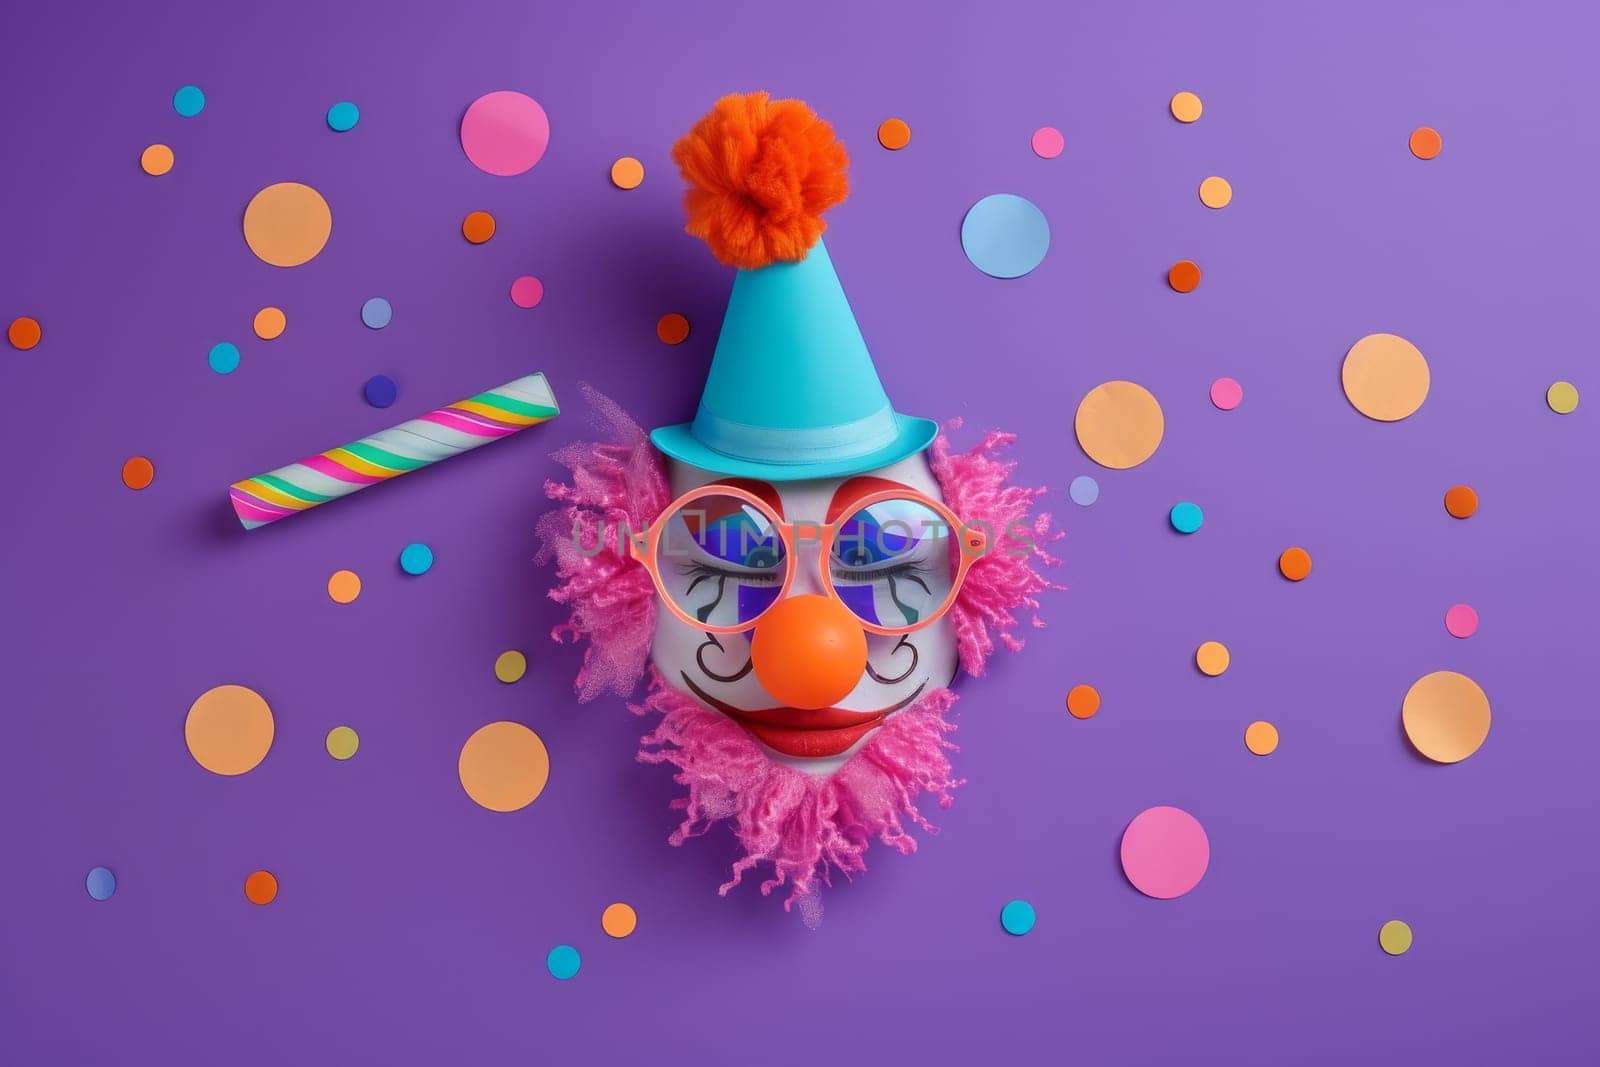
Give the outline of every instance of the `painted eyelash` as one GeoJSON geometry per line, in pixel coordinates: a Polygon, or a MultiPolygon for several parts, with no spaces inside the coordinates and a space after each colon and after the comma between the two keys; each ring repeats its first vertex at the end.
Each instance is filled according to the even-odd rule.
{"type": "Polygon", "coordinates": [[[860,582],[871,581],[885,577],[907,577],[920,583],[926,590],[926,585],[915,575],[931,573],[931,568],[925,563],[914,561],[903,561],[866,570],[836,567],[832,567],[832,574],[835,579],[860,582]]]}
{"type": "Polygon", "coordinates": [[[700,563],[686,563],[678,566],[679,573],[686,576],[691,575],[696,576],[685,592],[686,596],[702,581],[708,578],[730,579],[747,584],[758,585],[777,584],[781,574],[731,570],[700,563]]]}

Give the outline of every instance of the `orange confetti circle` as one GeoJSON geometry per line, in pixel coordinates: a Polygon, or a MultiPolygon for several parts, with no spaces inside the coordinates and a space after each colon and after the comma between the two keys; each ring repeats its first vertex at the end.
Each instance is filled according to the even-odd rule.
{"type": "Polygon", "coordinates": [[[1112,469],[1128,469],[1142,464],[1156,452],[1164,436],[1164,414],[1158,400],[1144,387],[1129,381],[1110,381],[1097,386],[1084,396],[1076,411],[1074,427],[1076,436],[1085,453],[1096,463],[1112,469]]]}
{"type": "Polygon", "coordinates": [[[1264,721],[1257,721],[1250,724],[1245,731],[1245,742],[1249,751],[1260,756],[1268,755],[1275,751],[1279,742],[1279,733],[1272,723],[1264,721]]]}
{"type": "Polygon", "coordinates": [[[482,244],[491,239],[496,229],[496,221],[492,215],[484,211],[473,211],[464,218],[461,227],[461,232],[466,240],[474,244],[482,244]]]}
{"type": "Polygon", "coordinates": [[[512,812],[527,806],[540,795],[549,778],[549,757],[546,747],[536,733],[518,722],[501,721],[488,724],[475,731],[463,745],[458,762],[458,774],[463,788],[471,799],[482,807],[499,812],[512,812]]]}
{"type": "Polygon", "coordinates": [[[283,333],[286,326],[286,315],[280,308],[268,306],[259,310],[253,318],[253,329],[257,337],[264,340],[275,339],[283,333]]]}
{"type": "Polygon", "coordinates": [[[1187,91],[1175,93],[1169,103],[1169,109],[1174,118],[1183,123],[1192,123],[1201,117],[1203,106],[1201,99],[1195,94],[1187,91]]]}
{"type": "Polygon", "coordinates": [[[1077,719],[1086,719],[1095,715],[1100,708],[1101,698],[1097,690],[1092,686],[1081,684],[1070,689],[1066,699],[1066,708],[1077,719]]]}
{"type": "Polygon", "coordinates": [[[1469,757],[1479,749],[1489,733],[1492,715],[1488,696],[1474,680],[1457,672],[1437,671],[1424,676],[1411,686],[1403,700],[1402,719],[1406,735],[1418,752],[1430,760],[1442,763],[1456,763],[1469,757]]]}
{"type": "Polygon", "coordinates": [[[1465,519],[1474,515],[1478,507],[1478,497],[1475,491],[1471,487],[1464,485],[1458,485],[1449,489],[1444,496],[1444,504],[1448,514],[1457,519],[1465,519]]]}
{"type": "Polygon", "coordinates": [[[1341,380],[1347,399],[1362,414],[1377,421],[1394,422],[1408,417],[1421,407],[1429,391],[1432,376],[1426,359],[1417,347],[1405,338],[1393,334],[1377,333],[1360,338],[1348,351],[1341,367],[1341,380]]]}
{"type": "Polygon", "coordinates": [[[338,604],[348,604],[357,599],[361,591],[361,580],[355,572],[348,570],[339,570],[330,576],[327,585],[328,596],[338,604]]]}
{"type": "Polygon", "coordinates": [[[630,190],[638,187],[644,179],[645,172],[643,165],[638,159],[624,156],[618,159],[613,163],[610,172],[611,181],[618,188],[624,190],[630,190]]]}
{"type": "Polygon", "coordinates": [[[244,886],[245,895],[251,903],[262,906],[269,904],[276,898],[278,891],[278,881],[273,873],[263,869],[252,872],[246,879],[244,886]]]}
{"type": "Polygon", "coordinates": [[[877,138],[881,146],[892,151],[897,151],[907,146],[911,138],[911,130],[908,124],[902,119],[896,117],[884,120],[879,126],[877,132],[877,138]]]}
{"type": "Polygon", "coordinates": [[[604,909],[601,920],[602,929],[608,935],[616,939],[627,938],[637,927],[637,914],[631,906],[622,902],[611,903],[604,909]]]}
{"type": "Polygon", "coordinates": [[[1285,549],[1280,555],[1278,565],[1281,574],[1286,579],[1297,582],[1306,578],[1312,571],[1312,559],[1306,550],[1297,546],[1285,549]]]}
{"type": "Polygon", "coordinates": [[[1220,209],[1227,206],[1231,202],[1232,192],[1231,184],[1224,178],[1217,176],[1210,176],[1203,180],[1199,187],[1199,198],[1205,206],[1214,209],[1220,209]]]}
{"type": "Polygon", "coordinates": [[[659,319],[657,325],[657,334],[660,341],[670,345],[675,345],[683,342],[689,336],[690,326],[688,319],[680,313],[668,313],[659,319]]]}
{"type": "Polygon", "coordinates": [[[42,335],[42,330],[38,321],[30,317],[24,316],[15,319],[8,325],[8,340],[16,348],[20,350],[30,350],[38,344],[42,335]]]}
{"type": "Polygon", "coordinates": [[[155,471],[152,462],[145,456],[134,456],[125,461],[121,473],[122,481],[127,488],[134,490],[141,490],[148,487],[152,483],[155,471]]]}
{"type": "Polygon", "coordinates": [[[142,170],[147,174],[153,176],[165,175],[171,170],[174,163],[174,153],[168,145],[158,143],[147,146],[141,154],[140,163],[142,170]]]}
{"type": "Polygon", "coordinates": [[[1175,291],[1181,293],[1189,293],[1198,288],[1201,280],[1201,272],[1199,267],[1194,261],[1184,260],[1173,264],[1169,269],[1168,280],[1170,287],[1175,291]]]}
{"type": "Polygon", "coordinates": [[[1442,139],[1437,129],[1425,126],[1421,126],[1412,131],[1409,138],[1409,148],[1413,155],[1422,160],[1430,160],[1438,156],[1442,148],[1442,139]]]}
{"type": "Polygon", "coordinates": [[[1231,661],[1231,654],[1226,646],[1217,641],[1208,641],[1200,645],[1195,654],[1195,661],[1199,670],[1208,676],[1214,677],[1219,676],[1227,670],[1231,661]]]}
{"type": "Polygon", "coordinates": [[[265,700],[255,691],[243,686],[230,684],[215,687],[200,695],[192,704],[185,721],[185,742],[192,756],[200,766],[218,775],[235,776],[249,772],[264,759],[271,747],[275,731],[273,715],[265,700]]]}
{"type": "Polygon", "coordinates": [[[322,251],[331,235],[332,220],[330,207],[318,191],[302,183],[284,182],[267,186],[256,193],[246,208],[243,221],[244,236],[252,252],[263,261],[278,267],[294,267],[308,262],[322,251]]]}

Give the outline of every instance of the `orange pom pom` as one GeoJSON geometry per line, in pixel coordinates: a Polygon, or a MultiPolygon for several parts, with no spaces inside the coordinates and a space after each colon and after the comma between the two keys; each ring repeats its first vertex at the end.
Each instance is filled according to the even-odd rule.
{"type": "Polygon", "coordinates": [[[721,263],[750,270],[781,260],[801,260],[827,228],[820,215],[846,198],[848,155],[831,128],[800,100],[770,100],[766,92],[726,96],[674,146],[673,156],[690,188],[685,194],[686,232],[705,240],[721,263]]]}

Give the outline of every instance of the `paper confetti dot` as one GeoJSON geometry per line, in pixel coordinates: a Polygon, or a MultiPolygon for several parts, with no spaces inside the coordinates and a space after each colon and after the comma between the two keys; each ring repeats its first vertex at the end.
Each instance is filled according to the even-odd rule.
{"type": "Polygon", "coordinates": [[[493,216],[487,212],[479,210],[470,213],[462,220],[461,231],[465,239],[472,244],[482,244],[491,239],[495,232],[496,222],[493,216]]]}
{"type": "Polygon", "coordinates": [[[1402,716],[1405,731],[1412,744],[1424,756],[1439,763],[1457,763],[1475,753],[1485,741],[1491,725],[1491,708],[1486,694],[1470,677],[1451,671],[1438,671],[1426,675],[1414,683],[1404,698],[1402,716]]]}
{"type": "Polygon", "coordinates": [[[1225,207],[1231,202],[1232,194],[1231,184],[1225,179],[1219,176],[1211,176],[1204,179],[1199,186],[1198,192],[1200,200],[1207,208],[1220,209],[1225,207]]]}
{"type": "Polygon", "coordinates": [[[460,124],[460,142],[467,157],[479,169],[498,176],[512,176],[526,172],[539,162],[547,147],[550,133],[548,117],[537,101],[519,92],[502,90],[480,96],[467,109],[460,124]]]}
{"type": "Polygon", "coordinates": [[[1573,384],[1567,381],[1557,381],[1550,386],[1546,394],[1546,401],[1551,410],[1559,414],[1568,414],[1576,410],[1579,404],[1579,392],[1573,384]]]}
{"type": "Polygon", "coordinates": [[[1476,492],[1470,486],[1459,485],[1451,487],[1444,495],[1444,505],[1447,513],[1458,519],[1468,519],[1477,512],[1479,500],[1476,492]]]}
{"type": "Polygon", "coordinates": [[[1382,925],[1379,932],[1379,943],[1383,951],[1392,956],[1402,955],[1409,950],[1413,942],[1413,934],[1408,924],[1399,920],[1390,920],[1382,925]]]}
{"type": "Polygon", "coordinates": [[[1092,686],[1081,684],[1072,688],[1067,695],[1066,702],[1067,709],[1072,716],[1079,719],[1087,719],[1093,717],[1099,710],[1101,703],[1101,697],[1097,689],[1092,686]]]}
{"type": "Polygon", "coordinates": [[[333,130],[339,132],[345,132],[352,129],[357,125],[360,115],[357,105],[348,101],[342,101],[332,105],[328,110],[326,120],[329,127],[333,130]]]}
{"type": "Polygon", "coordinates": [[[110,869],[103,866],[96,866],[88,871],[85,881],[85,886],[87,893],[93,900],[102,902],[110,899],[116,890],[116,880],[114,874],[110,869]]]}
{"type": "Polygon", "coordinates": [[[255,315],[252,322],[252,329],[256,336],[263,340],[271,340],[281,336],[286,327],[286,314],[279,308],[270,306],[261,308],[255,315]]]}
{"type": "Polygon", "coordinates": [[[636,189],[644,180],[645,172],[643,164],[637,158],[624,156],[614,161],[610,169],[610,179],[617,188],[624,190],[636,189]]]}
{"type": "Polygon", "coordinates": [[[1169,268],[1168,275],[1169,286],[1178,293],[1189,293],[1198,288],[1201,280],[1201,272],[1199,267],[1195,262],[1188,260],[1183,260],[1175,263],[1169,268]]]}
{"type": "Polygon", "coordinates": [[[269,905],[276,897],[279,889],[278,880],[272,872],[263,869],[252,872],[246,879],[244,885],[245,896],[250,902],[259,906],[269,905]]]}
{"type": "Polygon", "coordinates": [[[1438,156],[1442,148],[1442,139],[1438,131],[1430,127],[1423,126],[1413,130],[1408,139],[1408,145],[1413,155],[1422,160],[1430,160],[1438,156]]]}
{"type": "Polygon", "coordinates": [[[399,555],[399,563],[404,572],[413,576],[425,574],[432,566],[434,559],[432,551],[428,545],[421,543],[412,543],[405,546],[399,555]]]}
{"type": "Polygon", "coordinates": [[[171,148],[164,144],[156,143],[146,147],[141,154],[140,161],[141,169],[150,176],[161,176],[169,173],[173,166],[175,157],[171,148]]]}
{"type": "Polygon", "coordinates": [[[688,319],[680,313],[669,313],[658,319],[657,330],[658,339],[665,344],[674,345],[681,343],[689,337],[690,327],[688,319]]]}
{"type": "Polygon", "coordinates": [[[1203,523],[1203,512],[1199,506],[1191,502],[1180,502],[1172,507],[1169,514],[1169,520],[1174,530],[1182,534],[1191,534],[1199,530],[1203,523]]]}
{"type": "Polygon", "coordinates": [[[1201,99],[1194,93],[1186,91],[1175,93],[1169,103],[1169,109],[1173,117],[1183,123],[1191,123],[1199,119],[1202,113],[1203,107],[1201,99]]]}
{"type": "Polygon", "coordinates": [[[1096,386],[1080,402],[1075,417],[1075,432],[1080,445],[1089,457],[1102,466],[1114,469],[1129,469],[1146,461],[1155,453],[1164,435],[1164,415],[1155,397],[1140,385],[1126,381],[1112,381],[1096,386]]]}
{"type": "Polygon", "coordinates": [[[384,328],[391,323],[393,314],[392,306],[388,300],[382,297],[371,297],[363,303],[360,314],[364,325],[375,330],[384,328]]]}
{"type": "Polygon", "coordinates": [[[516,811],[533,802],[541,793],[549,777],[549,757],[543,741],[528,727],[515,722],[501,721],[485,725],[472,734],[463,746],[458,763],[458,773],[464,790],[474,802],[487,809],[498,812],[516,811]]]}
{"type": "Polygon", "coordinates": [[[550,950],[547,956],[547,969],[552,976],[561,980],[571,979],[578,973],[581,966],[581,958],[579,952],[570,945],[558,945],[550,950]]]}
{"type": "Polygon", "coordinates": [[[349,604],[357,599],[361,590],[361,580],[355,572],[348,570],[338,570],[331,575],[327,583],[327,591],[330,598],[340,604],[349,604]]]}
{"type": "Polygon", "coordinates": [[[1281,553],[1278,562],[1278,568],[1283,577],[1290,581],[1298,582],[1308,577],[1312,569],[1312,559],[1306,550],[1297,546],[1292,546],[1281,553]]]}
{"type": "Polygon", "coordinates": [[[1211,384],[1209,395],[1214,406],[1220,410],[1231,411],[1238,407],[1242,401],[1243,393],[1241,384],[1232,378],[1223,377],[1217,379],[1211,384]]]}
{"type": "Polygon", "coordinates": [[[1461,639],[1469,638],[1476,633],[1479,623],[1479,616],[1475,609],[1466,604],[1456,604],[1449,608],[1445,614],[1445,628],[1451,636],[1461,639]]]}
{"type": "Polygon", "coordinates": [[[1271,722],[1257,721],[1250,724],[1245,731],[1245,744],[1249,751],[1259,756],[1269,755],[1278,748],[1279,738],[1278,730],[1271,722]]]}
{"type": "Polygon", "coordinates": [[[30,350],[38,344],[42,336],[42,327],[36,319],[26,316],[15,318],[9,325],[7,334],[10,344],[18,350],[30,350]]]}
{"type": "Polygon", "coordinates": [[[534,308],[541,302],[544,292],[544,288],[541,281],[537,278],[532,276],[521,276],[514,280],[510,289],[510,297],[513,303],[519,308],[528,309],[534,308]]]}
{"type": "Polygon", "coordinates": [[[525,674],[527,665],[525,655],[519,650],[507,650],[497,657],[494,666],[494,673],[499,681],[509,684],[519,681],[525,674]]]}
{"type": "Polygon", "coordinates": [[[1204,828],[1190,813],[1174,807],[1160,806],[1147,809],[1135,817],[1123,833],[1120,849],[1121,864],[1128,880],[1141,893],[1159,899],[1172,899],[1188,893],[1202,880],[1209,863],[1209,842],[1204,828]]]}
{"type": "Polygon", "coordinates": [[[222,375],[232,374],[238,367],[240,363],[240,353],[237,347],[229,342],[220,342],[211,347],[208,353],[208,364],[215,373],[222,375]]]}
{"type": "Polygon", "coordinates": [[[889,118],[880,123],[877,132],[877,139],[883,148],[893,151],[897,151],[906,147],[911,139],[911,130],[908,123],[899,118],[889,118]]]}
{"type": "Polygon", "coordinates": [[[248,246],[259,259],[274,266],[292,267],[304,264],[319,255],[331,235],[332,219],[328,204],[318,191],[302,183],[280,182],[266,187],[257,192],[246,208],[243,220],[243,231],[248,246]]]}
{"type": "Polygon", "coordinates": [[[1364,336],[1347,353],[1341,371],[1343,389],[1350,403],[1362,414],[1377,421],[1398,421],[1414,413],[1426,399],[1430,384],[1430,371],[1425,358],[1411,342],[1394,334],[1380,333],[1364,336]]]}
{"type": "Polygon", "coordinates": [[[986,196],[974,204],[963,219],[961,234],[963,248],[970,262],[982,272],[993,277],[1007,279],[1023,276],[1038,267],[1048,251],[1050,239],[1049,225],[1043,213],[1031,202],[1019,196],[1003,193],[986,196]]]}
{"type": "Polygon", "coordinates": [[[240,685],[229,684],[212,688],[199,696],[190,707],[185,722],[185,740],[190,754],[201,767],[215,774],[230,776],[244,774],[258,765],[266,756],[274,739],[275,725],[273,715],[265,700],[255,691],[240,685]]]}
{"type": "Polygon", "coordinates": [[[1097,501],[1100,491],[1098,483],[1093,477],[1086,475],[1079,475],[1073,479],[1068,488],[1069,498],[1077,505],[1086,507],[1092,505],[1097,501]]]}
{"type": "Polygon", "coordinates": [[[325,748],[329,755],[336,760],[343,761],[353,758],[359,747],[359,734],[352,728],[342,724],[329,731],[325,739],[325,748]]]}
{"type": "Polygon", "coordinates": [[[1006,933],[1016,936],[1027,935],[1033,928],[1036,921],[1036,913],[1031,904],[1024,900],[1014,899],[1003,906],[1001,913],[1001,924],[1006,933]]]}
{"type": "Polygon", "coordinates": [[[387,408],[394,403],[398,395],[398,385],[390,376],[380,374],[370,377],[363,387],[363,396],[370,405],[379,408],[387,408]]]}
{"type": "Polygon", "coordinates": [[[1031,148],[1040,158],[1049,159],[1057,158],[1064,151],[1064,138],[1062,133],[1054,127],[1044,126],[1034,131],[1031,138],[1031,148]]]}
{"type": "Polygon", "coordinates": [[[205,94],[199,87],[192,85],[185,85],[176,91],[173,98],[173,107],[178,114],[184,117],[194,117],[201,113],[206,103],[205,94]]]}
{"type": "Polygon", "coordinates": [[[625,938],[636,930],[637,918],[635,910],[627,903],[617,902],[611,904],[604,909],[601,919],[602,929],[607,935],[618,939],[625,938]]]}
{"type": "Polygon", "coordinates": [[[152,484],[155,472],[153,464],[146,456],[133,456],[126,460],[121,471],[122,483],[131,490],[142,490],[152,484]]]}
{"type": "Polygon", "coordinates": [[[1207,641],[1199,646],[1195,655],[1195,661],[1199,670],[1206,675],[1213,677],[1219,676],[1227,670],[1231,661],[1231,654],[1226,646],[1217,641],[1207,641]]]}

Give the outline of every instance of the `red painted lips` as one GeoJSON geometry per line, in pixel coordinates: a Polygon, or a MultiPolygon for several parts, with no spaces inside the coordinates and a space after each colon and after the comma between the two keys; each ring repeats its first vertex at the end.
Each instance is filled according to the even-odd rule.
{"type": "Polygon", "coordinates": [[[888,715],[910,704],[922,691],[922,685],[903,700],[888,708],[869,712],[832,708],[805,710],[787,707],[748,710],[732,706],[709,695],[684,673],[682,677],[690,691],[709,706],[736,721],[766,746],[784,755],[803,758],[822,758],[841,754],[883,723],[888,715]]]}

